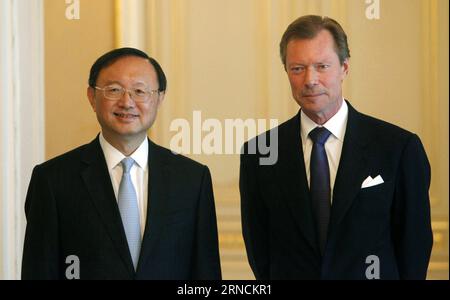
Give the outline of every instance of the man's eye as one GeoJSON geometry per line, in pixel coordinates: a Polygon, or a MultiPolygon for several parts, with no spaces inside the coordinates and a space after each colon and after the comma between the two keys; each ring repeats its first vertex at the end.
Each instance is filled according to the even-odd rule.
{"type": "Polygon", "coordinates": [[[302,67],[292,67],[291,70],[292,72],[297,73],[301,72],[305,69],[302,67]]]}
{"type": "Polygon", "coordinates": [[[325,70],[329,68],[331,66],[327,64],[322,64],[317,67],[321,70],[325,70]]]}
{"type": "Polygon", "coordinates": [[[143,96],[146,95],[146,91],[142,89],[136,89],[135,88],[134,93],[139,96],[143,96]]]}
{"type": "Polygon", "coordinates": [[[119,93],[121,92],[121,88],[115,87],[110,87],[106,88],[106,91],[112,93],[119,93]]]}

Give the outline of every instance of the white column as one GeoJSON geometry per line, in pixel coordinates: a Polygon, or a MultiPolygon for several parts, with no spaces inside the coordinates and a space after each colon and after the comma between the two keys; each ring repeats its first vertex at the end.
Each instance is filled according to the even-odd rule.
{"type": "Polygon", "coordinates": [[[44,113],[43,48],[43,0],[1,0],[0,5],[0,169],[2,179],[0,185],[0,279],[19,279],[25,226],[24,202],[31,173],[33,166],[43,161],[44,157],[44,113]]]}
{"type": "Polygon", "coordinates": [[[146,8],[146,0],[116,0],[116,43],[116,47],[133,47],[144,50],[146,46],[145,37],[146,27],[145,29],[146,8]]]}

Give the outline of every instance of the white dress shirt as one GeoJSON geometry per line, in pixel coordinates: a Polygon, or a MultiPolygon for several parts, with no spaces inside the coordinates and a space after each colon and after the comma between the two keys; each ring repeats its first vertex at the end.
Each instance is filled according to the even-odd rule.
{"type": "Polygon", "coordinates": [[[301,111],[301,115],[300,119],[301,125],[301,136],[304,158],[306,173],[309,187],[310,183],[310,161],[313,142],[309,135],[310,132],[317,127],[324,127],[331,132],[331,134],[325,144],[325,149],[327,156],[330,172],[331,201],[333,198],[334,185],[341,155],[345,134],[348,117],[348,107],[344,99],[339,111],[323,125],[318,125],[301,111]]]}
{"type": "MultiPolygon", "coordinates": [[[[130,156],[135,162],[130,170],[131,180],[135,188],[138,202],[141,230],[141,238],[143,235],[145,228],[147,214],[148,194],[148,176],[149,172],[148,163],[148,140],[146,137],[141,144],[131,156],[130,156]]],[[[118,150],[108,143],[101,132],[99,139],[106,161],[116,199],[118,202],[118,192],[123,171],[121,161],[126,157],[118,150]]]]}

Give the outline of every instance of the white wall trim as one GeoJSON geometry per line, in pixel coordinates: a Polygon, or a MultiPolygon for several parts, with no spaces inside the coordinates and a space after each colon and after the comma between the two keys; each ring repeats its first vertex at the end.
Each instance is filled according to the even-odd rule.
{"type": "Polygon", "coordinates": [[[0,167],[2,175],[2,180],[0,184],[0,279],[19,279],[20,275],[23,241],[26,222],[24,212],[24,202],[33,166],[44,160],[44,147],[45,143],[44,126],[44,109],[43,32],[43,0],[36,0],[31,2],[26,0],[7,0],[0,2],[0,106],[1,113],[0,132],[0,167]]]}

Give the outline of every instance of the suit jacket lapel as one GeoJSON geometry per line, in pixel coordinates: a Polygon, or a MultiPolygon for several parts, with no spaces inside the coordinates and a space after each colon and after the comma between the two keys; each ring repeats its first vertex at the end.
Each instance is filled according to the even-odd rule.
{"type": "Polygon", "coordinates": [[[156,245],[161,233],[164,224],[163,215],[166,209],[168,203],[169,193],[169,188],[171,183],[171,179],[168,165],[167,156],[160,147],[149,140],[149,160],[148,158],[149,168],[148,199],[146,224],[142,244],[139,263],[137,270],[137,274],[141,271],[152,250],[156,245]]]}
{"type": "Polygon", "coordinates": [[[318,248],[315,231],[312,208],[303,156],[303,151],[300,132],[300,111],[295,117],[288,122],[286,130],[279,133],[279,161],[275,166],[277,173],[277,178],[281,178],[281,186],[286,200],[294,219],[302,233],[313,249],[317,252],[318,248]]]}
{"type": "Polygon", "coordinates": [[[333,200],[330,224],[331,232],[342,220],[361,188],[361,184],[368,174],[367,147],[371,139],[365,131],[363,125],[360,121],[361,117],[359,113],[347,102],[349,109],[347,127],[341,156],[335,182],[333,193],[333,200]]]}
{"type": "Polygon", "coordinates": [[[83,155],[83,162],[86,166],[81,172],[81,176],[91,197],[91,199],[115,246],[130,275],[134,275],[134,269],[125,234],[122,223],[120,214],[109,174],[104,156],[97,136],[95,140],[91,142],[83,155]]]}

